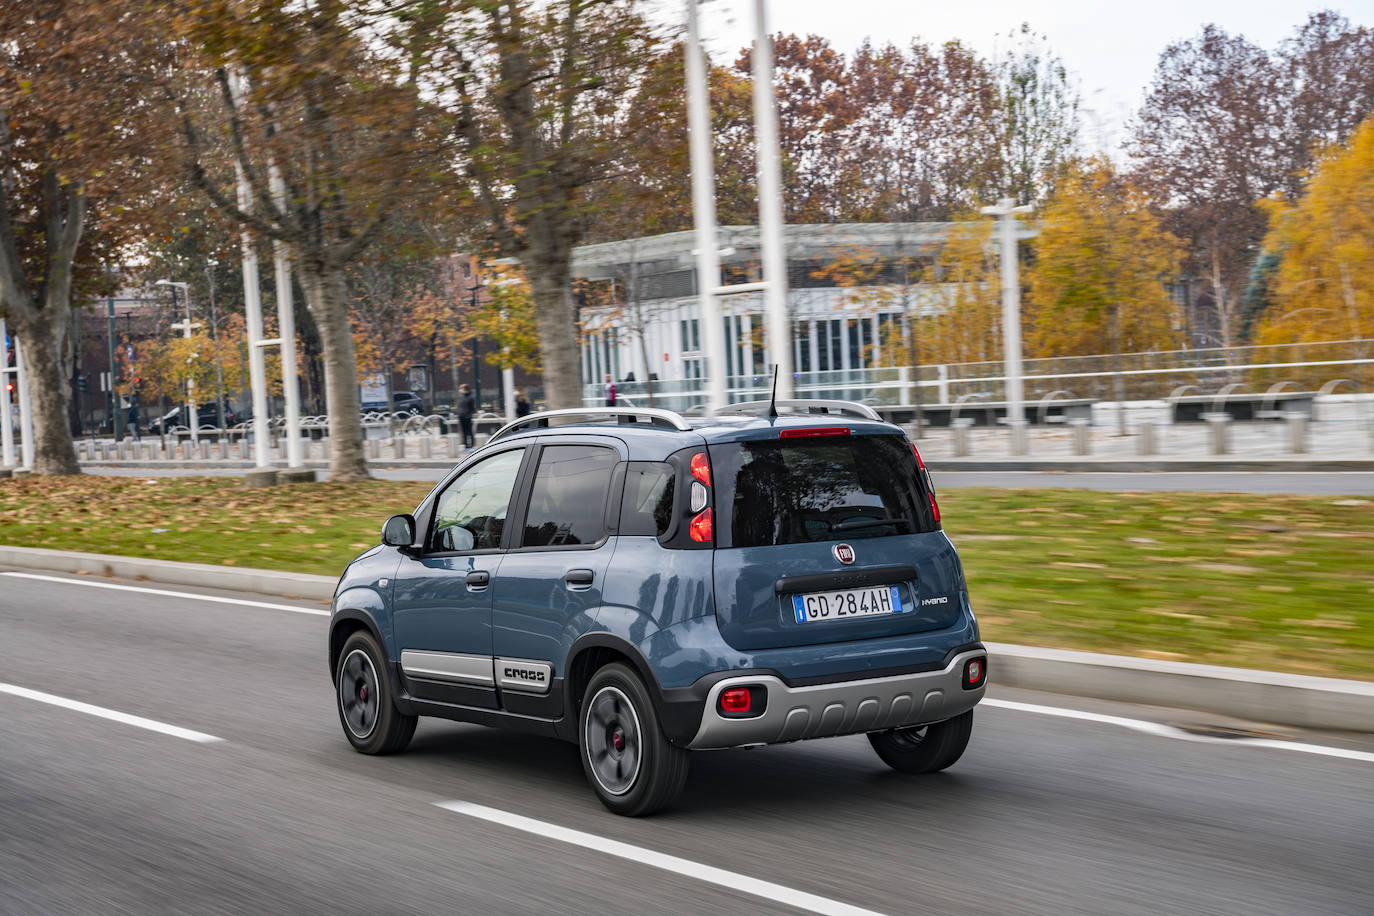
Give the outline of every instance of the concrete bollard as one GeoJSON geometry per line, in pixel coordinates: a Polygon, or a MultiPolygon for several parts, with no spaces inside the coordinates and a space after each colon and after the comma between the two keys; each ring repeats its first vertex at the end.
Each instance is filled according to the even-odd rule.
{"type": "MultiPolygon", "coordinates": [[[[952,424],[954,443],[954,455],[961,458],[969,457],[971,435],[970,430],[975,421],[965,418],[953,420],[952,424]]],[[[449,436],[456,447],[456,436],[449,436]]],[[[451,457],[455,456],[451,451],[451,457]]]]}
{"type": "Polygon", "coordinates": [[[1231,419],[1230,415],[1225,413],[1204,413],[1203,418],[1207,424],[1210,449],[1212,455],[1226,455],[1229,451],[1229,426],[1231,419]]]}
{"type": "Polygon", "coordinates": [[[366,438],[367,456],[369,460],[380,460],[380,440],[375,438],[366,438]]]}
{"type": "Polygon", "coordinates": [[[419,457],[422,459],[428,459],[432,458],[432,440],[428,437],[424,437],[419,440],[419,457]]]}
{"type": "Polygon", "coordinates": [[[1306,454],[1308,450],[1307,444],[1308,414],[1300,412],[1286,412],[1283,416],[1287,426],[1289,446],[1289,451],[1295,454],[1306,454]]]}
{"type": "Polygon", "coordinates": [[[221,460],[230,460],[230,444],[227,438],[221,438],[217,444],[217,457],[221,460]]]}
{"type": "Polygon", "coordinates": [[[1158,432],[1158,425],[1153,421],[1143,421],[1138,426],[1137,451],[1140,456],[1154,456],[1158,450],[1157,436],[1158,432]]]}
{"type": "Polygon", "coordinates": [[[1091,421],[1081,418],[1076,418],[1068,420],[1072,431],[1073,452],[1077,456],[1088,456],[1091,452],[1091,421]]]}
{"type": "Polygon", "coordinates": [[[1009,454],[1013,457],[1020,457],[1028,455],[1029,451],[1028,423],[1023,419],[1009,419],[1006,423],[1010,431],[1009,454]]]}
{"type": "Polygon", "coordinates": [[[461,437],[457,434],[449,434],[446,436],[447,442],[447,457],[450,459],[456,459],[460,456],[462,448],[461,437]]]}
{"type": "Polygon", "coordinates": [[[210,442],[207,440],[201,440],[199,444],[199,458],[203,460],[208,460],[210,457],[210,442]]]}

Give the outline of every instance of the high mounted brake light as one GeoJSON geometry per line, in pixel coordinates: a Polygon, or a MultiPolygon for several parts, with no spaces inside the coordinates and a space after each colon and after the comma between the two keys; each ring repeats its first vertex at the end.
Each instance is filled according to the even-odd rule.
{"type": "Polygon", "coordinates": [[[847,427],[798,427],[785,429],[780,432],[780,438],[807,438],[830,437],[843,437],[851,435],[851,429],[847,427]]]}

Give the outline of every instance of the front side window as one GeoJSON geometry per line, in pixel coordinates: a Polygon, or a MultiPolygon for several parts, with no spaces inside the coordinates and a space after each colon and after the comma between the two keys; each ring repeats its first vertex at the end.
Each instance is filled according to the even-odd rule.
{"type": "Polygon", "coordinates": [[[440,496],[436,508],[432,544],[436,550],[455,551],[499,548],[512,494],[525,449],[514,449],[484,460],[463,472],[440,496]]]}
{"type": "Polygon", "coordinates": [[[604,539],[606,502],[613,471],[620,458],[614,449],[587,445],[546,446],[541,454],[530,497],[522,541],[523,547],[550,547],[594,544],[604,539]]]}

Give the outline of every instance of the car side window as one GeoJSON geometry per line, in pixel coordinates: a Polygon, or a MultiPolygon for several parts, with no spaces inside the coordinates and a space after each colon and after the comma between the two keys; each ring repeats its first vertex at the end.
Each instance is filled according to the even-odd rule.
{"type": "Polygon", "coordinates": [[[436,506],[432,547],[439,551],[500,548],[504,525],[524,453],[524,449],[514,449],[488,458],[466,470],[442,492],[436,506]]]}
{"type": "Polygon", "coordinates": [[[546,446],[542,451],[531,492],[521,546],[532,547],[583,545],[597,543],[606,536],[604,513],[612,475],[619,458],[615,449],[586,445],[546,446]]]}
{"type": "Polygon", "coordinates": [[[664,537],[672,528],[675,490],[675,471],[672,465],[661,462],[631,462],[626,473],[618,534],[622,535],[664,537]]]}

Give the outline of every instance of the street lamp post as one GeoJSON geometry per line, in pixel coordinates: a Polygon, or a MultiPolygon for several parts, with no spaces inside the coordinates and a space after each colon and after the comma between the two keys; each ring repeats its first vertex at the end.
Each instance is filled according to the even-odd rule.
{"type": "Polygon", "coordinates": [[[1017,206],[1014,198],[1003,198],[995,205],[982,208],[982,214],[999,218],[1000,254],[1003,318],[1004,369],[1007,407],[1007,423],[1011,432],[1011,455],[1020,456],[1027,454],[1026,425],[1023,402],[1022,361],[1022,343],[1020,321],[1020,294],[1016,231],[1016,215],[1032,212],[1031,206],[1017,206]]]}
{"type": "MultiPolygon", "coordinates": [[[[176,308],[177,288],[181,290],[186,300],[186,312],[185,319],[170,326],[173,330],[183,330],[185,339],[191,339],[194,328],[201,327],[200,323],[192,321],[189,290],[189,284],[185,282],[166,280],[157,280],[156,285],[171,286],[174,310],[176,308]]],[[[187,388],[187,401],[188,423],[191,433],[192,446],[198,444],[198,429],[199,423],[194,388],[194,382],[188,371],[187,388]]],[[[197,354],[191,354],[187,356],[188,363],[197,354]]]]}

